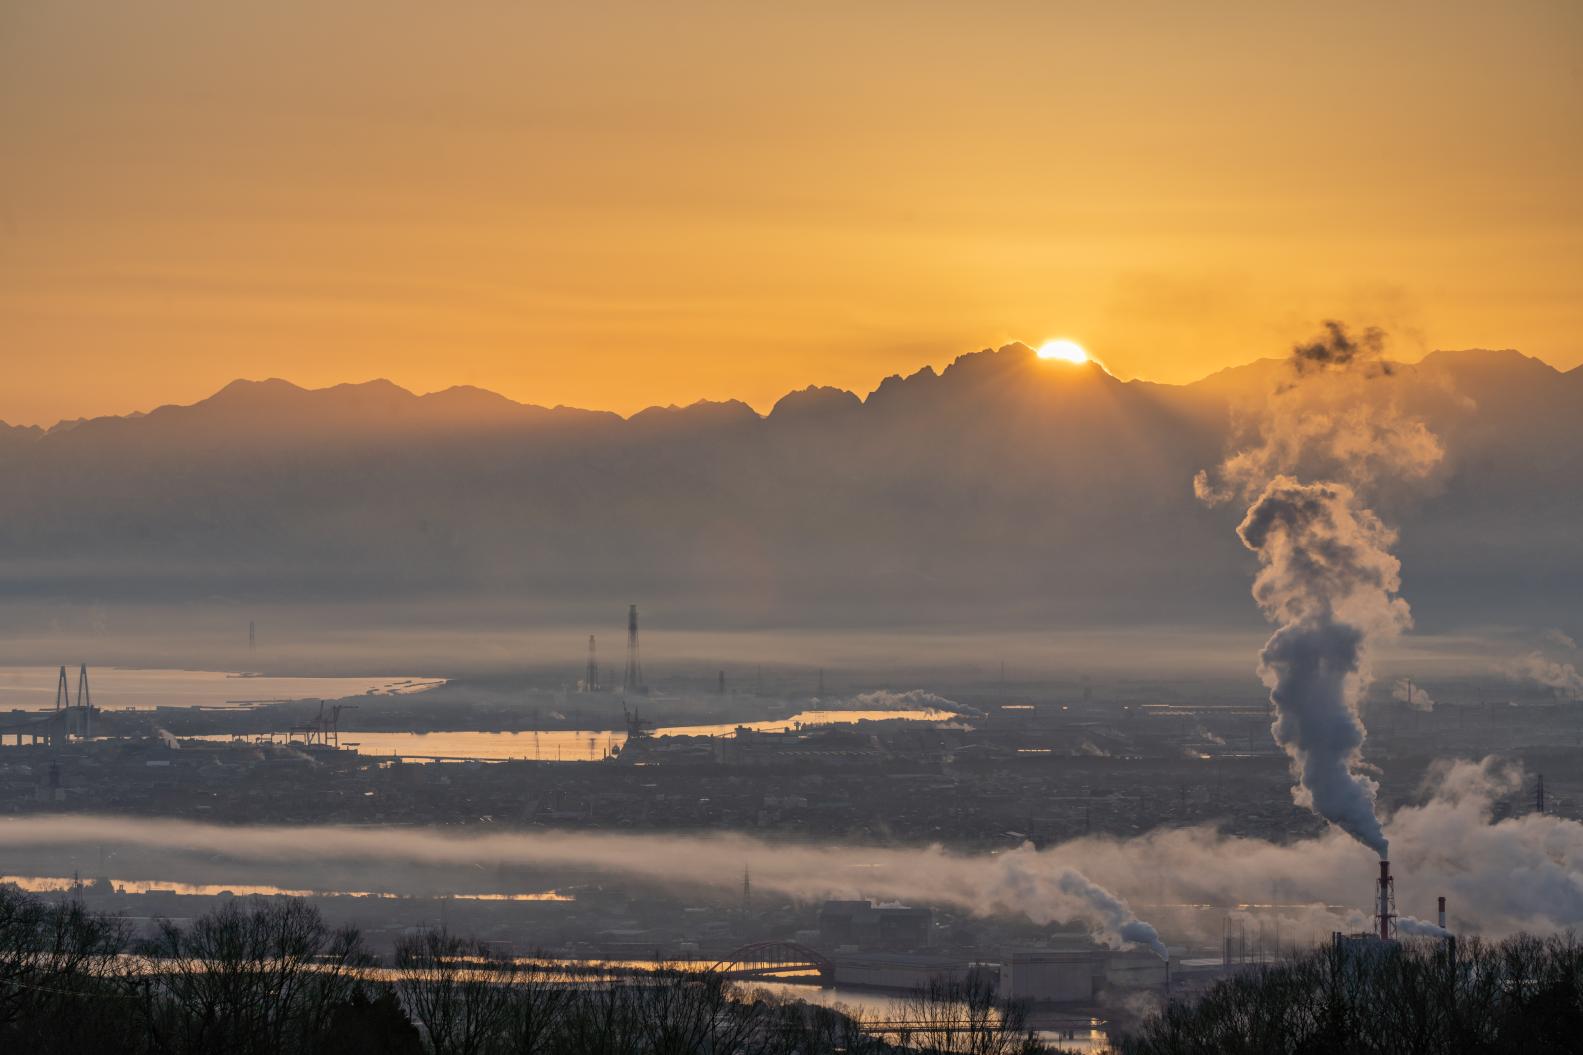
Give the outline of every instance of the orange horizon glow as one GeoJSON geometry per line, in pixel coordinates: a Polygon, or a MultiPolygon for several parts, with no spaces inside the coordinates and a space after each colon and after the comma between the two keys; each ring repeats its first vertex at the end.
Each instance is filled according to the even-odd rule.
{"type": "Polygon", "coordinates": [[[199,401],[235,378],[281,377],[308,388],[382,377],[417,393],[471,384],[525,403],[616,410],[737,398],[764,412],[784,393],[818,383],[867,394],[886,378],[1031,336],[1077,332],[1116,376],[1179,384],[1286,350],[1328,317],[1388,330],[1390,357],[1411,363],[1435,348],[1514,348],[1566,370],[1583,362],[1583,137],[1560,132],[1583,127],[1583,5],[1543,2],[1501,9],[1413,2],[1337,13],[1248,3],[1012,6],[712,7],[685,14],[641,4],[437,6],[371,0],[238,6],[62,0],[14,8],[0,21],[0,99],[10,160],[0,175],[0,421],[29,425],[199,401]]]}
{"type": "Polygon", "coordinates": [[[1092,360],[1086,350],[1076,342],[1069,339],[1062,338],[1048,341],[1039,346],[1036,353],[1037,357],[1043,360],[1055,360],[1077,365],[1086,364],[1092,360]]]}

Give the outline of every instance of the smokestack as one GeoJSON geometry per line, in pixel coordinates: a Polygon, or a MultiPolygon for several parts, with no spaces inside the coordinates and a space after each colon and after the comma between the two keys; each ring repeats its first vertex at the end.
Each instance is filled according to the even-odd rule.
{"type": "Polygon", "coordinates": [[[1445,896],[1439,896],[1438,901],[1438,925],[1442,930],[1446,930],[1446,900],[1445,896]]]}
{"type": "Polygon", "coordinates": [[[1394,882],[1391,874],[1388,860],[1382,859],[1380,863],[1377,896],[1377,912],[1376,916],[1378,935],[1383,942],[1394,939],[1396,929],[1395,914],[1394,882]]]}

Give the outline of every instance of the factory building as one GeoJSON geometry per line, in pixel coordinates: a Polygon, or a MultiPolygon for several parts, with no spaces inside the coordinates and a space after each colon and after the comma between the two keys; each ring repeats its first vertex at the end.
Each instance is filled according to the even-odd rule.
{"type": "Polygon", "coordinates": [[[1075,947],[1066,949],[1037,949],[1013,951],[1005,957],[1001,968],[1000,991],[1004,997],[1034,1004],[1091,1002],[1103,990],[1164,990],[1168,983],[1169,965],[1148,949],[1115,950],[1103,947],[1075,947]]]}
{"type": "Polygon", "coordinates": [[[915,992],[942,978],[963,978],[976,971],[987,971],[994,977],[995,966],[977,964],[959,956],[932,956],[927,954],[883,953],[864,954],[853,953],[835,957],[834,964],[834,984],[843,987],[875,989],[898,993],[915,992]]]}
{"type": "Polygon", "coordinates": [[[899,951],[921,949],[929,946],[933,915],[930,909],[888,905],[877,906],[866,900],[834,900],[825,902],[819,913],[818,925],[820,946],[827,949],[884,950],[899,951]]]}
{"type": "Polygon", "coordinates": [[[1091,1002],[1103,976],[1103,961],[1099,950],[1075,950],[1030,950],[1011,953],[1002,965],[1000,993],[1004,998],[1031,1003],[1084,1003],[1091,1002]]]}

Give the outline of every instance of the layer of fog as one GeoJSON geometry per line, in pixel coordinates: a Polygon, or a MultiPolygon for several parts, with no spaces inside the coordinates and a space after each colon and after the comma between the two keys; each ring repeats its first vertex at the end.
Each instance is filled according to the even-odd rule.
{"type": "MultiPolygon", "coordinates": [[[[807,902],[846,897],[938,905],[981,916],[1025,916],[1035,922],[1082,921],[1112,943],[1139,937],[1127,907],[1143,921],[1177,919],[1175,938],[1218,941],[1221,913],[1184,915],[1171,907],[1279,903],[1270,913],[1293,933],[1365,927],[1375,870],[1372,853],[1336,828],[1321,837],[1281,844],[1223,834],[1208,826],[1160,829],[1129,839],[1086,837],[1039,850],[1028,845],[996,854],[957,854],[936,846],[900,848],[768,841],[744,835],[599,834],[547,831],[462,835],[412,828],[228,827],[183,821],[86,815],[0,819],[0,848],[13,871],[29,857],[72,848],[86,855],[127,849],[157,854],[167,870],[208,868],[220,861],[258,883],[290,876],[288,886],[315,888],[326,875],[344,879],[348,867],[362,870],[364,890],[395,879],[403,866],[452,867],[476,877],[479,869],[587,870],[646,883],[706,888],[729,900],[748,868],[755,888],[807,902]]],[[[1420,803],[1399,809],[1386,820],[1402,914],[1433,919],[1436,895],[1449,896],[1453,930],[1495,936],[1522,930],[1546,932],[1583,925],[1583,823],[1549,814],[1492,819],[1493,804],[1522,787],[1522,773],[1512,765],[1490,761],[1442,763],[1432,772],[1420,803]]]]}
{"type": "MultiPolygon", "coordinates": [[[[35,607],[13,600],[0,613],[0,665],[45,666],[69,665],[264,672],[281,675],[486,675],[562,673],[568,682],[581,676],[589,633],[595,633],[604,662],[620,664],[625,633],[625,604],[583,614],[526,613],[484,604],[436,603],[411,610],[398,605],[242,606],[220,602],[178,606],[112,603],[35,607]],[[249,620],[256,623],[257,646],[247,648],[249,620]]],[[[664,608],[641,607],[644,669],[660,679],[680,675],[712,676],[719,668],[738,676],[757,667],[848,672],[867,686],[930,681],[925,675],[999,682],[1002,662],[1011,684],[1083,675],[1165,677],[1183,681],[1221,677],[1253,684],[1251,658],[1269,631],[1250,604],[1243,625],[1236,627],[1137,624],[1129,627],[1037,627],[992,633],[973,626],[931,630],[855,630],[765,627],[726,631],[677,628],[664,608]]],[[[1502,665],[1535,647],[1531,628],[1491,626],[1453,635],[1422,634],[1382,644],[1376,651],[1376,667],[1383,676],[1418,675],[1424,679],[1490,676],[1503,680],[1502,665]]]]}

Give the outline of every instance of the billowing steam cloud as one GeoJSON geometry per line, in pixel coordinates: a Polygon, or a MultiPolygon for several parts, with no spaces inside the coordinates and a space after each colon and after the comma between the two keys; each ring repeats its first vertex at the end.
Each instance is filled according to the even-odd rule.
{"type": "MultiPolygon", "coordinates": [[[[829,897],[863,897],[948,907],[980,915],[1025,915],[1037,922],[1084,920],[1112,941],[1133,941],[1157,948],[1158,937],[1128,906],[1151,904],[1150,917],[1172,916],[1182,936],[1218,942],[1222,918],[1237,904],[1267,901],[1273,888],[1282,892],[1278,918],[1287,935],[1359,929],[1365,921],[1361,911],[1326,907],[1367,902],[1369,852],[1340,830],[1286,844],[1225,835],[1211,827],[1163,828],[1129,840],[1092,836],[1038,850],[1027,846],[1001,854],[952,854],[937,847],[891,848],[767,841],[734,834],[676,835],[536,831],[464,836],[411,828],[237,827],[132,818],[59,815],[0,819],[0,853],[13,871],[44,847],[88,854],[137,848],[158,853],[160,879],[182,879],[171,871],[228,868],[254,882],[289,879],[291,886],[313,888],[328,874],[354,868],[394,885],[407,867],[450,867],[474,876],[478,865],[597,871],[657,883],[699,885],[730,895],[747,864],[756,886],[807,902],[829,897]]],[[[1492,823],[1495,803],[1522,794],[1524,774],[1516,767],[1488,760],[1440,764],[1427,782],[1423,802],[1396,810],[1386,827],[1396,859],[1411,881],[1397,890],[1404,914],[1432,915],[1435,895],[1448,895],[1454,930],[1500,936],[1518,931],[1553,932],[1583,924],[1583,823],[1552,814],[1522,813],[1492,823]]]]}
{"type": "Polygon", "coordinates": [[[770,843],[740,835],[691,836],[623,835],[541,832],[464,837],[406,829],[248,827],[227,828],[184,821],[60,816],[0,822],[0,847],[88,844],[136,844],[162,853],[220,853],[249,863],[249,875],[263,861],[306,866],[338,861],[399,862],[428,865],[495,863],[583,868],[663,882],[730,888],[746,865],[755,886],[806,901],[830,897],[862,897],[947,905],[975,914],[1024,915],[1037,924],[1085,922],[1104,940],[1145,944],[1163,957],[1166,951],[1154,928],[1138,919],[1123,900],[1084,876],[1074,865],[1026,846],[995,855],[954,855],[937,846],[900,849],[770,843]]]}
{"type": "Polygon", "coordinates": [[[1408,915],[1399,915],[1396,920],[1398,933],[1402,935],[1441,938],[1450,937],[1450,932],[1433,923],[1427,922],[1408,915]]]}
{"type": "Polygon", "coordinates": [[[1513,680],[1531,682],[1551,689],[1561,696],[1576,696],[1583,693],[1583,677],[1574,664],[1552,659],[1539,651],[1535,650],[1507,662],[1501,668],[1504,674],[1513,680]]]}
{"type": "Polygon", "coordinates": [[[1435,701],[1429,692],[1408,678],[1397,679],[1392,690],[1392,699],[1406,703],[1413,709],[1425,712],[1433,711],[1435,705],[1435,701]]]}
{"type": "Polygon", "coordinates": [[[1369,644],[1411,626],[1410,608],[1398,595],[1401,566],[1389,550],[1396,537],[1360,500],[1357,490],[1387,476],[1425,476],[1441,458],[1442,448],[1420,421],[1403,417],[1390,402],[1359,398],[1358,383],[1393,372],[1382,357],[1383,335],[1373,329],[1354,339],[1340,323],[1327,322],[1320,338],[1292,350],[1289,379],[1270,400],[1253,443],[1229,457],[1214,478],[1201,471],[1193,481],[1198,496],[1213,505],[1239,496],[1251,502],[1237,535],[1261,562],[1252,593],[1267,617],[1279,626],[1262,650],[1259,672],[1276,707],[1273,734],[1290,758],[1297,783],[1293,797],[1385,857],[1389,846],[1375,811],[1376,783],[1360,771],[1365,730],[1357,706],[1370,681],[1369,644]],[[1298,474],[1320,474],[1316,482],[1304,482],[1298,474]]]}
{"type": "Polygon", "coordinates": [[[928,709],[963,714],[982,714],[973,708],[931,692],[915,689],[901,692],[881,689],[858,694],[851,698],[849,706],[860,710],[924,710],[928,709]]]}
{"type": "Polygon", "coordinates": [[[1166,948],[1154,927],[1136,918],[1125,902],[1072,868],[1047,869],[1039,867],[1039,855],[1019,852],[1022,856],[1009,859],[1005,872],[1007,882],[1024,904],[1037,905],[1062,900],[1074,900],[1094,912],[1102,933],[1118,935],[1122,940],[1148,946],[1163,959],[1168,959],[1166,948]]]}
{"type": "Polygon", "coordinates": [[[1201,471],[1194,478],[1195,494],[1211,506],[1254,497],[1277,475],[1344,482],[1358,490],[1367,490],[1384,480],[1420,480],[1430,476],[1444,457],[1444,448],[1422,420],[1401,412],[1390,392],[1366,389],[1366,381],[1395,376],[1382,354],[1383,335],[1371,330],[1361,339],[1353,339],[1340,323],[1326,322],[1324,335],[1309,344],[1296,346],[1289,358],[1287,378],[1242,428],[1244,443],[1213,472],[1201,471]]]}
{"type": "Polygon", "coordinates": [[[1357,772],[1365,733],[1356,707],[1369,677],[1366,644],[1370,638],[1410,624],[1406,603],[1394,595],[1399,586],[1399,564],[1387,549],[1394,536],[1369,511],[1357,509],[1351,489],[1339,484],[1303,484],[1283,476],[1275,478],[1250,508],[1238,531],[1243,543],[1259,556],[1262,566],[1252,591],[1268,618],[1280,624],[1261,652],[1260,672],[1277,710],[1273,734],[1292,760],[1299,783],[1293,797],[1386,857],[1387,843],[1374,811],[1376,783],[1357,772]]]}
{"type": "Polygon", "coordinates": [[[1564,631],[1558,628],[1550,628],[1543,633],[1547,641],[1568,651],[1575,651],[1579,648],[1576,641],[1564,631]]]}

